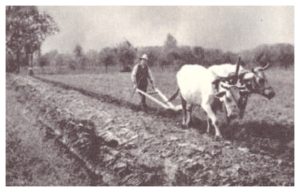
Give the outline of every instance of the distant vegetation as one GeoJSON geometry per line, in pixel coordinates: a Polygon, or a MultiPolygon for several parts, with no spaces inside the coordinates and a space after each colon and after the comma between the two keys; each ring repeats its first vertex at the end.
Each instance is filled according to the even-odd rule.
{"type": "Polygon", "coordinates": [[[45,13],[40,13],[36,7],[32,6],[6,6],[6,70],[9,72],[19,72],[21,66],[39,66],[42,73],[49,73],[49,68],[55,73],[63,73],[67,72],[93,70],[101,67],[107,73],[111,67],[119,71],[126,72],[131,71],[132,66],[137,62],[139,56],[144,53],[148,54],[149,58],[149,65],[164,70],[167,68],[177,69],[184,64],[200,64],[205,66],[209,66],[213,64],[230,63],[236,63],[238,56],[241,56],[244,64],[249,66],[264,65],[268,63],[274,66],[287,68],[294,65],[294,46],[290,44],[283,44],[261,45],[253,49],[239,52],[236,53],[219,49],[210,49],[199,46],[185,46],[179,45],[174,35],[168,34],[162,46],[135,47],[133,44],[126,40],[113,47],[106,47],[102,49],[85,51],[79,43],[75,46],[72,53],[66,54],[59,53],[56,49],[40,55],[40,46],[47,36],[52,35],[59,31],[58,27],[53,18],[45,13]]]}
{"type": "Polygon", "coordinates": [[[265,45],[261,45],[251,50],[241,51],[243,52],[239,53],[245,62],[246,63],[257,63],[261,65],[263,65],[269,62],[271,65],[276,66],[287,68],[294,65],[294,46],[290,44],[286,44],[280,43],[282,44],[265,45]]]}
{"type": "Polygon", "coordinates": [[[209,66],[213,64],[230,63],[236,63],[238,57],[241,56],[244,65],[251,67],[260,65],[263,66],[269,62],[272,66],[288,68],[294,65],[294,46],[290,44],[282,44],[262,45],[250,50],[246,50],[236,53],[227,51],[226,53],[220,49],[209,49],[199,46],[178,46],[175,38],[170,34],[168,34],[163,46],[134,47],[129,41],[125,41],[114,47],[106,47],[99,51],[91,50],[85,53],[81,46],[77,45],[74,49],[73,54],[61,54],[54,50],[44,54],[35,63],[41,67],[55,68],[57,73],[75,70],[93,69],[102,67],[106,73],[111,67],[120,71],[130,71],[133,65],[138,62],[138,57],[143,53],[147,53],[149,58],[149,65],[164,70],[167,68],[177,69],[184,64],[200,64],[205,66],[209,66]]]}

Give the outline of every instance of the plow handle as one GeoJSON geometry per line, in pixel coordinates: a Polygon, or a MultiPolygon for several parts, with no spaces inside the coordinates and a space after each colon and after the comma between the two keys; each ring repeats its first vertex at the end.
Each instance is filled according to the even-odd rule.
{"type": "Polygon", "coordinates": [[[136,89],[137,92],[142,94],[159,105],[167,109],[168,108],[170,107],[166,105],[162,102],[155,98],[149,94],[139,89],[136,89]]]}

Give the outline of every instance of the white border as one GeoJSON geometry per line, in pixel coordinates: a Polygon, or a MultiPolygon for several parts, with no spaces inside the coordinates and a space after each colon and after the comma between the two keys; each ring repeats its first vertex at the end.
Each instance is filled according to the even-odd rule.
{"type": "MultiPolygon", "coordinates": [[[[231,191],[268,191],[278,192],[287,191],[300,191],[299,184],[299,167],[297,163],[299,160],[299,131],[297,129],[298,121],[296,121],[296,117],[299,117],[299,105],[296,98],[299,98],[299,91],[295,85],[295,138],[295,147],[298,151],[295,150],[295,187],[218,187],[143,187],[66,187],[54,187],[56,188],[48,187],[5,187],[5,76],[5,5],[82,5],[159,5],[163,6],[168,5],[199,5],[228,6],[232,5],[243,6],[266,5],[270,6],[291,5],[295,6],[294,14],[295,14],[295,39],[294,43],[295,47],[295,74],[300,74],[299,72],[298,61],[299,50],[297,48],[299,38],[296,34],[300,34],[299,27],[296,22],[299,22],[299,5],[297,0],[254,0],[250,1],[234,0],[212,0],[208,1],[186,0],[171,0],[167,1],[157,0],[146,1],[130,0],[118,0],[98,1],[86,0],[82,1],[76,0],[69,1],[65,0],[57,0],[47,1],[33,0],[29,1],[15,0],[14,1],[2,0],[0,10],[1,18],[0,22],[1,36],[0,42],[1,60],[1,73],[0,80],[1,84],[0,105],[1,114],[2,114],[1,120],[0,147],[1,145],[0,164],[0,170],[1,174],[0,179],[0,191],[39,191],[51,191],[55,190],[63,191],[61,190],[83,191],[97,191],[101,190],[110,191],[122,190],[129,191],[135,191],[140,190],[152,192],[157,190],[162,191],[177,191],[181,190],[198,191],[231,191]]],[[[299,82],[299,77],[295,75],[295,82],[299,82]]]]}
{"type": "MultiPolygon", "coordinates": [[[[6,128],[5,123],[5,108],[6,110],[5,101],[5,78],[6,80],[5,71],[5,66],[7,65],[3,65],[0,69],[1,74],[0,75],[1,80],[0,81],[1,88],[0,101],[1,119],[0,117],[1,122],[0,127],[2,127],[0,134],[0,145],[1,149],[0,160],[0,172],[4,179],[5,179],[5,133],[6,128]]],[[[5,64],[5,16],[5,7],[1,7],[3,6],[1,4],[0,13],[1,17],[0,26],[1,31],[0,29],[1,36],[0,43],[1,63],[5,64]]],[[[0,179],[1,177],[0,183],[1,187],[5,185],[5,180],[3,180],[1,175],[0,179]]]]}
{"type": "Polygon", "coordinates": [[[66,0],[51,0],[46,1],[34,0],[27,1],[21,0],[2,0],[1,2],[5,5],[163,5],[167,6],[172,5],[202,5],[202,6],[206,5],[221,6],[225,5],[226,6],[237,5],[241,6],[242,5],[248,6],[249,5],[287,5],[294,5],[298,1],[296,0],[243,0],[245,1],[237,0],[153,0],[149,1],[145,0],[92,0],[74,0],[70,1],[66,0]]]}

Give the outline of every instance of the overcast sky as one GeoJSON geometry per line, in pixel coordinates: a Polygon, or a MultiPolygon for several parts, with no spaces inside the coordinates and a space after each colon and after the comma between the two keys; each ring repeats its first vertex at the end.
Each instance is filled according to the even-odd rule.
{"type": "Polygon", "coordinates": [[[59,26],[60,30],[58,34],[47,38],[42,47],[43,53],[56,48],[60,52],[71,52],[76,44],[80,44],[86,52],[90,49],[99,50],[107,46],[115,46],[126,39],[130,41],[134,46],[163,45],[168,33],[171,33],[177,40],[179,45],[201,46],[208,48],[219,48],[225,51],[239,51],[245,49],[252,48],[260,44],[267,43],[294,43],[294,7],[207,7],[203,6],[185,7],[117,7],[118,6],[110,7],[101,6],[89,7],[60,7],[40,7],[41,10],[46,12],[52,16],[59,26]]]}

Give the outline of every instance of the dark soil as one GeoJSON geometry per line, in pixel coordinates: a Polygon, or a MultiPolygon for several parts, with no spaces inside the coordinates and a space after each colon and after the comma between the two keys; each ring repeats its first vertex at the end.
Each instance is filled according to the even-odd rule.
{"type": "MultiPolygon", "coordinates": [[[[178,119],[180,114],[154,109],[150,109],[147,113],[140,111],[136,105],[114,98],[109,95],[103,95],[76,88],[60,83],[20,76],[8,75],[7,80],[7,88],[8,92],[7,103],[7,108],[18,106],[23,109],[29,124],[34,124],[36,128],[23,129],[24,132],[39,140],[41,147],[34,146],[26,152],[27,158],[32,158],[39,153],[48,153],[54,163],[58,161],[54,157],[57,152],[63,149],[67,151],[70,157],[68,161],[75,161],[81,172],[87,175],[78,185],[123,185],[146,186],[181,185],[218,186],[222,185],[257,186],[294,185],[294,126],[267,122],[250,122],[246,124],[233,123],[228,129],[224,130],[225,140],[217,141],[210,135],[204,134],[205,124],[195,117],[193,129],[181,129],[178,119]],[[50,142],[59,144],[46,145],[50,142]]],[[[18,185],[10,174],[18,168],[9,166],[13,161],[11,156],[15,154],[14,150],[15,142],[21,147],[26,147],[24,143],[18,141],[21,135],[15,132],[13,127],[26,125],[25,119],[21,119],[12,126],[8,123],[7,130],[7,185],[18,185]]],[[[64,180],[58,183],[54,182],[31,182],[37,185],[75,185],[64,180]]],[[[11,122],[20,117],[16,110],[7,110],[7,117],[11,122]]],[[[29,174],[40,176],[50,174],[30,171],[29,174]]],[[[80,180],[80,173],[71,175],[80,180]]],[[[20,182],[19,185],[30,185],[30,182],[20,182]]],[[[26,174],[19,181],[26,181],[26,174]]],[[[59,166],[66,168],[68,166],[64,164],[59,166]]],[[[31,137],[21,138],[26,141],[31,137]]],[[[34,166],[31,163],[28,167],[34,166]]],[[[23,161],[19,164],[27,163],[23,161]]],[[[55,164],[52,169],[56,169],[55,164]]]]}

